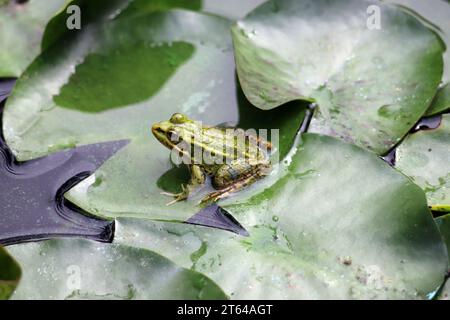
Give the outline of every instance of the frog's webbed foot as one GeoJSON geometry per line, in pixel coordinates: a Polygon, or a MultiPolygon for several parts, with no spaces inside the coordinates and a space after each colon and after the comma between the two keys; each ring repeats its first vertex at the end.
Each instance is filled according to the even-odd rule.
{"type": "Polygon", "coordinates": [[[162,192],[159,194],[168,196],[173,197],[175,199],[166,204],[166,206],[169,206],[174,204],[180,201],[186,200],[188,197],[188,192],[187,194],[186,189],[183,184],[182,189],[183,187],[183,191],[179,193],[176,193],[162,192]]]}
{"type": "Polygon", "coordinates": [[[178,193],[161,192],[162,195],[170,196],[175,198],[174,200],[166,204],[168,206],[180,201],[188,199],[189,195],[202,185],[206,179],[205,175],[199,166],[195,165],[190,165],[191,178],[189,184],[181,184],[182,192],[178,193]]]}

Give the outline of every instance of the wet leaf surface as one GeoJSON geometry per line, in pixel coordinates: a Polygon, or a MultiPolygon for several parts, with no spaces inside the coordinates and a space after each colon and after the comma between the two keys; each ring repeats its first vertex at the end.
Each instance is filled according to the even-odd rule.
{"type": "Polygon", "coordinates": [[[327,0],[313,1],[275,0],[266,3],[235,24],[232,30],[238,73],[244,91],[251,102],[261,109],[272,109],[288,101],[299,99],[315,100],[319,106],[308,131],[336,136],[380,154],[384,154],[400,141],[428,108],[441,80],[443,47],[438,37],[418,20],[397,7],[372,1],[331,1],[327,0]],[[370,21],[367,11],[369,5],[376,5],[380,10],[380,29],[369,28],[370,21]]]}
{"type": "Polygon", "coordinates": [[[156,250],[183,266],[200,272],[210,277],[232,298],[262,299],[267,298],[331,299],[386,298],[426,298],[441,285],[448,266],[446,250],[427,207],[425,197],[420,189],[377,157],[358,148],[329,137],[305,134],[297,152],[291,157],[291,163],[280,169],[280,178],[264,190],[250,197],[242,194],[223,203],[222,207],[235,217],[249,233],[248,238],[227,231],[175,223],[152,222],[130,219],[118,219],[115,242],[156,250]]]}
{"type": "Polygon", "coordinates": [[[12,299],[164,299],[225,299],[226,297],[219,287],[206,277],[194,271],[179,267],[164,257],[148,250],[119,245],[102,244],[87,240],[49,240],[44,242],[16,245],[9,248],[11,253],[23,267],[23,278],[12,299]]]}
{"type": "Polygon", "coordinates": [[[443,114],[440,126],[437,129],[420,131],[416,133],[409,135],[397,149],[396,167],[402,172],[412,178],[415,183],[422,187],[427,196],[428,202],[434,211],[442,211],[450,212],[450,115],[443,114]]]}
{"type": "Polygon", "coordinates": [[[385,2],[398,4],[412,14],[419,18],[426,25],[437,33],[445,43],[447,48],[444,54],[444,72],[442,81],[445,83],[449,82],[450,78],[450,50],[447,49],[450,47],[450,2],[447,0],[429,0],[425,1],[417,0],[384,0],[385,2]]]}

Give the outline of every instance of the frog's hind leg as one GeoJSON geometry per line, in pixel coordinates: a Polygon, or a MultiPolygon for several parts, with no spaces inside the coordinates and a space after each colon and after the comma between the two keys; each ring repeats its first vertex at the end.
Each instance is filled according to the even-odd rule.
{"type": "Polygon", "coordinates": [[[228,173],[228,175],[226,174],[217,175],[213,180],[213,184],[218,190],[207,195],[200,203],[203,204],[217,201],[228,196],[232,193],[236,192],[252,184],[268,174],[271,168],[269,164],[260,164],[256,166],[249,165],[249,164],[242,160],[236,160],[232,166],[228,165],[224,165],[219,169],[228,173]],[[236,176],[235,168],[239,168],[240,176],[236,176]]]}
{"type": "Polygon", "coordinates": [[[256,176],[250,176],[238,181],[229,186],[219,190],[211,193],[206,196],[201,200],[200,204],[205,204],[219,201],[221,199],[227,197],[232,193],[236,192],[252,184],[258,180],[260,176],[254,175],[256,176]]]}

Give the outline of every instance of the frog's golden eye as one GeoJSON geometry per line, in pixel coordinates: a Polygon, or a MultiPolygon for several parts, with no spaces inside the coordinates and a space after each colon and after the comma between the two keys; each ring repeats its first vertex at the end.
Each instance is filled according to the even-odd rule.
{"type": "Polygon", "coordinates": [[[187,121],[187,117],[180,113],[174,113],[170,119],[170,122],[174,124],[181,124],[186,122],[187,121]]]}

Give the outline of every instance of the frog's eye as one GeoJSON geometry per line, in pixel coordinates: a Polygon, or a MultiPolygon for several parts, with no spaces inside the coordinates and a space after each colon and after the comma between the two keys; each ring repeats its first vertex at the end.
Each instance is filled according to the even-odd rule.
{"type": "Polygon", "coordinates": [[[177,113],[173,114],[170,120],[171,123],[176,124],[181,124],[186,122],[187,121],[187,117],[180,113],[177,113]]]}
{"type": "Polygon", "coordinates": [[[168,137],[170,141],[174,142],[178,142],[179,138],[178,134],[174,131],[169,131],[168,133],[168,137]]]}

